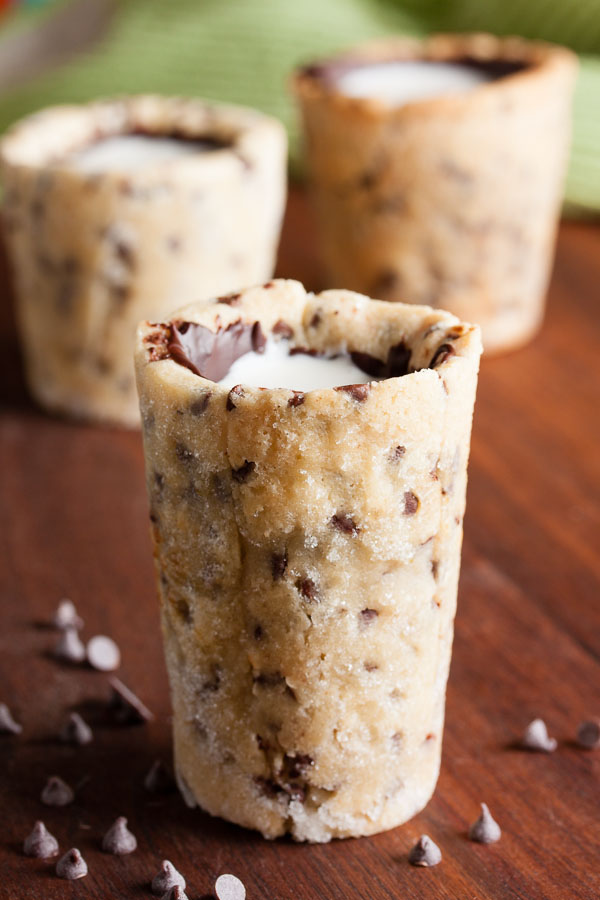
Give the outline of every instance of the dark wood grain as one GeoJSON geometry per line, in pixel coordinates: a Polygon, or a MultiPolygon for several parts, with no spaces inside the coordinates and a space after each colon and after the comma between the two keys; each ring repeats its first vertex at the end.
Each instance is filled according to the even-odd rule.
{"type": "MultiPolygon", "coordinates": [[[[561,229],[546,326],[533,345],[509,356],[483,361],[474,430],[463,563],[442,772],[436,795],[424,813],[402,828],[373,838],[310,846],[273,842],[186,808],[176,794],[156,799],[143,791],[142,779],[155,757],[170,758],[169,701],[158,627],[139,435],[68,424],[45,416],[31,405],[23,385],[6,284],[3,277],[0,450],[1,542],[0,700],[9,702],[25,729],[19,738],[0,737],[0,899],[83,897],[92,900],[149,896],[148,883],[162,858],[169,858],[187,874],[191,900],[210,894],[217,874],[231,870],[246,882],[249,900],[391,899],[592,900],[600,895],[600,753],[579,751],[572,741],[579,720],[600,712],[600,414],[600,231],[592,226],[565,224],[561,229]],[[108,633],[119,642],[124,656],[120,676],[154,709],[156,720],[143,728],[114,728],[107,724],[103,708],[108,678],[90,670],[60,666],[48,654],[56,635],[41,626],[64,595],[73,598],[86,621],[86,634],[108,633]],[[54,877],[52,865],[22,857],[20,843],[39,816],[57,836],[63,849],[78,845],[89,863],[89,877],[70,886],[54,877]],[[101,834],[119,813],[128,816],[140,850],[122,860],[100,852],[101,834]],[[560,747],[550,756],[520,752],[513,744],[530,718],[544,716],[560,747]],[[81,709],[95,729],[95,742],[83,748],[64,747],[54,737],[68,710],[81,709]],[[504,830],[500,844],[487,847],[469,843],[465,832],[485,799],[504,830]],[[38,798],[47,775],[58,774],[79,787],[75,804],[61,810],[42,808],[38,798]],[[444,862],[434,870],[415,870],[406,863],[407,850],[422,832],[428,832],[442,847],[444,862]]],[[[278,272],[320,287],[311,219],[302,195],[292,194],[278,272]]]]}

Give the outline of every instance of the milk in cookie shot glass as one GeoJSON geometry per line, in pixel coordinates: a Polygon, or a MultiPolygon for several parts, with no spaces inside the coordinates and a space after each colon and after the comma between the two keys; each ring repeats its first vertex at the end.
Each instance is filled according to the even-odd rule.
{"type": "Polygon", "coordinates": [[[293,83],[303,122],[307,162],[328,284],[348,287],[381,299],[439,306],[481,326],[485,351],[503,351],[525,343],[541,327],[569,145],[571,97],[576,69],[576,56],[564,48],[519,39],[477,35],[436,35],[421,41],[410,38],[383,39],[297,71],[293,83]]]}
{"type": "Polygon", "coordinates": [[[280,123],[256,111],[197,100],[155,96],[137,96],[85,105],[50,108],[15,125],[0,144],[4,230],[15,282],[18,319],[29,387],[36,400],[46,409],[78,418],[128,426],[140,424],[131,358],[137,323],[143,318],[160,318],[177,305],[265,280],[272,274],[285,198],[286,136],[280,123]]]}
{"type": "Polygon", "coordinates": [[[296,840],[316,841],[375,833],[403,823],[428,803],[438,776],[460,557],[471,424],[481,346],[479,329],[433,308],[375,301],[344,290],[309,295],[297,281],[275,281],[214,302],[187,306],[164,322],[143,324],[137,332],[136,366],[164,643],[172,694],[175,762],[179,784],[188,802],[272,838],[289,832],[296,840]]]}

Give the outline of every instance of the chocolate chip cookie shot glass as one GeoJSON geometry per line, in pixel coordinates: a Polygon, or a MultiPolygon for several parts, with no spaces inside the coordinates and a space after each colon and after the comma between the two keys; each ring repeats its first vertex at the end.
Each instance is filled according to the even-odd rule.
{"type": "Polygon", "coordinates": [[[569,143],[571,95],[577,66],[571,51],[551,45],[486,35],[440,35],[421,41],[400,37],[365,45],[332,60],[299,69],[293,83],[303,119],[307,160],[328,281],[383,299],[438,306],[481,326],[485,351],[498,352],[524,344],[538,329],[542,321],[569,143]]]}
{"type": "Polygon", "coordinates": [[[341,290],[311,296],[295,281],[274,281],[218,302],[188,306],[163,324],[144,324],[138,332],[136,361],[159,595],[173,706],[175,766],[187,802],[273,838],[286,833],[306,842],[370,834],[404,823],[427,803],[437,781],[458,579],[471,422],[481,347],[479,329],[432,308],[386,303],[341,290]]]}
{"type": "Polygon", "coordinates": [[[4,193],[4,230],[15,279],[17,309],[28,380],[33,397],[46,409],[79,418],[127,426],[140,425],[132,358],[136,327],[140,319],[165,317],[177,305],[263,281],[272,274],[285,197],[286,137],[282,125],[256,111],[195,100],[152,96],[138,96],[110,101],[48,109],[17,124],[2,141],[0,155],[4,193]]]}

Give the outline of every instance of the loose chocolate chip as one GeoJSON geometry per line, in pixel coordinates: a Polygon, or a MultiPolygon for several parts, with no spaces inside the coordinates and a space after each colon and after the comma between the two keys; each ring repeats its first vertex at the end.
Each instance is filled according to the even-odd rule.
{"type": "Polygon", "coordinates": [[[138,697],[117,678],[113,677],[109,680],[112,690],[112,694],[109,705],[114,715],[115,720],[120,724],[132,725],[135,724],[142,724],[152,720],[154,716],[138,697]]]}
{"type": "Polygon", "coordinates": [[[289,339],[293,336],[294,332],[292,328],[288,323],[281,319],[279,319],[275,324],[272,329],[272,333],[280,336],[285,339],[289,339]]]}
{"type": "Polygon", "coordinates": [[[191,450],[181,443],[177,443],[175,450],[177,458],[181,461],[187,463],[194,459],[194,454],[191,450]]]}
{"type": "Polygon", "coordinates": [[[162,895],[173,887],[177,886],[184,890],[186,886],[185,879],[169,860],[163,860],[159,871],[153,879],[151,885],[152,892],[156,895],[162,895]]]}
{"type": "Polygon", "coordinates": [[[230,391],[227,398],[226,405],[226,410],[231,411],[237,408],[235,402],[234,403],[235,398],[244,396],[243,389],[241,385],[235,385],[230,391]]]}
{"type": "Polygon", "coordinates": [[[360,611],[361,621],[365,623],[369,623],[375,620],[379,615],[378,610],[370,608],[366,608],[360,611]]]}
{"type": "Polygon", "coordinates": [[[335,387],[334,390],[347,393],[357,402],[363,402],[367,400],[371,387],[369,383],[353,384],[335,387]]]}
{"type": "Polygon", "coordinates": [[[293,395],[288,399],[288,406],[293,408],[297,407],[301,405],[305,402],[305,393],[298,391],[293,391],[293,395]]]}
{"type": "Polygon", "coordinates": [[[126,855],[136,850],[137,846],[137,840],[133,834],[127,827],[127,817],[119,816],[104,835],[102,842],[102,851],[116,855],[126,855]]]}
{"type": "Polygon", "coordinates": [[[581,723],[577,731],[577,742],[581,748],[592,750],[600,748],[600,719],[593,719],[581,723]]]}
{"type": "Polygon", "coordinates": [[[116,670],[120,666],[121,656],[120,651],[116,643],[109,637],[102,635],[98,635],[90,639],[86,647],[87,660],[92,667],[97,670],[107,672],[116,670]]]}
{"type": "Polygon", "coordinates": [[[91,743],[93,739],[93,731],[78,713],[71,713],[66,723],[59,733],[60,740],[64,742],[82,746],[91,743]]]}
{"type": "Polygon", "coordinates": [[[313,602],[317,601],[319,596],[317,587],[314,581],[309,578],[299,579],[296,580],[295,585],[304,599],[308,600],[309,602],[313,602]]]}
{"type": "Polygon", "coordinates": [[[389,455],[389,459],[392,461],[398,461],[404,457],[406,452],[406,447],[399,445],[392,449],[389,455]]]}
{"type": "Polygon", "coordinates": [[[41,794],[41,802],[48,806],[62,807],[70,804],[74,799],[74,792],[59,776],[51,776],[48,780],[41,794]]]}
{"type": "Polygon", "coordinates": [[[245,460],[244,464],[240,467],[236,469],[232,469],[232,476],[236,482],[241,483],[245,482],[251,473],[255,470],[256,466],[255,462],[251,461],[245,460]]]}
{"type": "Polygon", "coordinates": [[[347,514],[342,512],[343,513],[338,513],[332,516],[330,520],[330,525],[345,534],[352,535],[357,535],[361,529],[356,524],[352,517],[347,514]]]}
{"type": "Polygon", "coordinates": [[[425,867],[432,867],[438,865],[442,859],[442,855],[439,848],[428,835],[422,835],[417,843],[411,850],[408,858],[411,865],[425,867]]]}
{"type": "Polygon", "coordinates": [[[78,663],[82,662],[85,658],[86,654],[85,646],[80,639],[77,631],[74,627],[69,626],[64,629],[60,638],[54,650],[54,654],[57,658],[67,662],[78,663]]]}
{"type": "Polygon", "coordinates": [[[484,844],[489,844],[497,842],[501,836],[501,830],[498,824],[493,818],[486,803],[481,803],[481,813],[478,819],[470,826],[469,833],[469,837],[472,841],[484,844]]]}
{"type": "Polygon", "coordinates": [[[190,413],[195,416],[200,416],[205,412],[207,408],[212,395],[210,391],[206,391],[190,405],[190,413]]]}
{"type": "Polygon", "coordinates": [[[175,885],[165,892],[160,900],[189,900],[188,896],[183,888],[178,885],[175,885]]]}
{"type": "Polygon", "coordinates": [[[215,890],[218,900],[245,900],[246,894],[246,890],[244,884],[235,876],[231,874],[223,874],[216,879],[215,886],[215,890]]]}
{"type": "Polygon", "coordinates": [[[60,877],[67,880],[76,880],[85,876],[88,874],[88,867],[79,850],[75,848],[71,848],[57,863],[56,868],[56,874],[60,877]]]}
{"type": "Polygon", "coordinates": [[[44,822],[37,820],[31,833],[25,838],[23,846],[23,851],[26,856],[41,859],[48,859],[58,854],[59,846],[57,839],[45,828],[44,822]]]}
{"type": "Polygon", "coordinates": [[[428,368],[433,369],[443,363],[453,355],[456,353],[451,344],[443,343],[436,350],[429,364],[428,368]]]}
{"type": "Polygon", "coordinates": [[[549,737],[545,722],[541,718],[536,718],[527,727],[523,735],[522,742],[523,747],[530,750],[549,753],[553,752],[557,746],[557,740],[549,737]]]}
{"type": "Polygon", "coordinates": [[[171,773],[164,763],[158,758],[152,765],[144,779],[144,787],[147,792],[156,794],[172,792],[175,788],[175,781],[171,773]]]}
{"type": "Polygon", "coordinates": [[[63,599],[60,603],[52,619],[52,624],[58,629],[63,630],[70,627],[79,630],[83,627],[83,621],[77,613],[76,609],[72,601],[68,599],[63,599]]]}
{"type": "Polygon", "coordinates": [[[284,550],[284,552],[280,554],[274,553],[271,557],[271,569],[273,580],[277,581],[283,578],[287,569],[288,563],[288,559],[287,550],[284,550]]]}
{"type": "Polygon", "coordinates": [[[22,733],[22,726],[15,721],[7,705],[3,703],[0,703],[0,734],[11,734],[15,735],[22,733]]]}
{"type": "Polygon", "coordinates": [[[404,507],[403,514],[406,516],[411,516],[415,514],[419,508],[420,502],[416,495],[412,492],[404,492],[404,507]]]}

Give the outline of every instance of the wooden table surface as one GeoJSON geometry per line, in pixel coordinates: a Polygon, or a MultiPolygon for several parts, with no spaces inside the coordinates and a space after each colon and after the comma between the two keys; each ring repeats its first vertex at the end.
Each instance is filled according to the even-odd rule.
{"type": "MultiPolygon", "coordinates": [[[[0,562],[0,701],[8,702],[24,728],[20,737],[0,737],[0,900],[149,898],[148,883],[163,858],[170,858],[187,876],[190,900],[211,895],[216,875],[230,871],[244,880],[250,900],[382,900],[388,898],[527,900],[591,900],[600,896],[600,753],[578,750],[573,740],[579,720],[600,713],[600,228],[570,222],[561,227],[546,325],[530,347],[502,358],[483,360],[475,415],[463,561],[441,778],[434,798],[424,812],[402,828],[374,837],[313,846],[274,842],[186,808],[177,794],[157,798],[146,793],[141,782],[154,759],[170,755],[169,701],[158,626],[139,435],[69,424],[45,416],[33,407],[24,389],[4,274],[0,364],[0,491],[2,520],[0,562]],[[49,654],[57,635],[43,626],[62,596],[73,598],[86,622],[85,634],[106,633],[118,640],[124,658],[119,676],[154,709],[156,721],[138,728],[109,727],[106,720],[107,675],[57,664],[49,654]],[[78,845],[89,865],[89,877],[71,884],[56,878],[53,864],[24,858],[22,840],[39,816],[59,839],[62,851],[78,845]],[[128,858],[107,857],[98,846],[104,830],[118,814],[128,816],[140,848],[128,858]],[[522,752],[513,745],[528,721],[542,716],[560,745],[553,755],[522,752]],[[79,749],[62,745],[54,737],[69,710],[80,709],[95,729],[95,742],[79,749]],[[484,799],[504,830],[499,844],[481,847],[466,840],[466,830],[484,799]],[[54,773],[79,786],[75,804],[62,809],[43,808],[38,798],[46,778],[54,773]],[[436,869],[415,869],[407,864],[407,851],[423,831],[439,844],[445,858],[436,869]]],[[[287,217],[278,272],[320,286],[310,215],[302,195],[294,191],[287,217]]]]}

